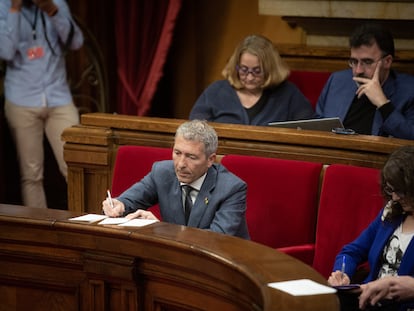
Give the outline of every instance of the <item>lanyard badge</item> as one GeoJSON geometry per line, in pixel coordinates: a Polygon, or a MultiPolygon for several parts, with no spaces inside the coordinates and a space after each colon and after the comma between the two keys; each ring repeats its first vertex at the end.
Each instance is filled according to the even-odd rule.
{"type": "MultiPolygon", "coordinates": [[[[43,47],[37,45],[31,46],[33,47],[28,48],[26,54],[29,60],[33,60],[41,58],[44,56],[44,51],[43,47]]],[[[36,29],[38,14],[39,14],[38,7],[36,7],[34,15],[34,19],[33,22],[24,14],[23,13],[23,17],[28,21],[31,26],[32,30],[33,42],[36,43],[37,36],[36,35],[36,29]]]]}
{"type": "Polygon", "coordinates": [[[29,48],[27,51],[27,56],[29,60],[33,60],[41,58],[44,56],[44,49],[40,46],[36,46],[29,48]]]}

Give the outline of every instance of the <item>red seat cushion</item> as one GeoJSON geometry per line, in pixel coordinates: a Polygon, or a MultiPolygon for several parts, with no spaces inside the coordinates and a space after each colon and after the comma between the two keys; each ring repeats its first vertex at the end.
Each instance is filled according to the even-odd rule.
{"type": "MultiPolygon", "coordinates": [[[[167,148],[140,146],[121,146],[118,150],[115,161],[112,182],[112,194],[114,197],[118,196],[132,185],[142,179],[151,169],[154,162],[164,160],[168,160],[172,158],[172,149],[167,148]]],[[[159,209],[157,205],[149,209],[160,219],[159,209]]]]}
{"type": "Polygon", "coordinates": [[[225,155],[221,162],[228,169],[247,183],[247,208],[246,217],[250,235],[252,240],[274,248],[314,242],[317,209],[318,187],[322,164],[309,162],[250,156],[236,155],[225,155]]]}
{"type": "Polygon", "coordinates": [[[290,75],[288,79],[290,81],[296,85],[310,102],[315,110],[317,101],[324,86],[326,82],[331,74],[331,72],[323,72],[301,71],[293,70],[290,75]]]}
{"type": "Polygon", "coordinates": [[[321,191],[316,235],[315,254],[313,267],[326,278],[330,275],[335,258],[344,245],[354,240],[369,224],[375,217],[383,206],[384,201],[380,191],[380,170],[376,169],[338,164],[332,164],[326,170],[321,191]]]}

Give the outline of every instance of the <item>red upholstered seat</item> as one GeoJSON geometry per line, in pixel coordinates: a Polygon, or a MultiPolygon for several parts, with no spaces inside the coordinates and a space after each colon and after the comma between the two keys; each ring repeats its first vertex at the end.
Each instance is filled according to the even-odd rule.
{"type": "Polygon", "coordinates": [[[380,190],[380,170],[376,169],[336,164],[332,164],[326,170],[321,191],[316,234],[315,254],[313,263],[313,267],[325,277],[327,278],[331,273],[335,257],[344,245],[354,240],[368,225],[375,217],[383,206],[384,202],[380,190]]]}
{"type": "Polygon", "coordinates": [[[304,71],[292,70],[288,80],[295,84],[308,99],[311,103],[314,108],[316,108],[316,104],[320,94],[326,82],[331,74],[331,72],[320,72],[304,71]]]}
{"type": "MultiPolygon", "coordinates": [[[[112,195],[115,197],[119,195],[133,184],[143,178],[151,169],[154,162],[164,160],[168,160],[172,158],[172,149],[168,148],[164,148],[143,146],[121,146],[118,150],[115,161],[112,182],[112,195]]],[[[160,217],[158,205],[150,208],[150,209],[159,219],[160,217]]]]}
{"type": "MultiPolygon", "coordinates": [[[[247,209],[246,216],[251,239],[256,242],[275,248],[314,243],[315,230],[317,210],[318,188],[322,164],[309,162],[250,156],[234,155],[225,155],[221,162],[227,168],[246,182],[248,186],[247,195],[247,209]]],[[[297,251],[294,255],[300,258],[308,256],[297,251]]]]}

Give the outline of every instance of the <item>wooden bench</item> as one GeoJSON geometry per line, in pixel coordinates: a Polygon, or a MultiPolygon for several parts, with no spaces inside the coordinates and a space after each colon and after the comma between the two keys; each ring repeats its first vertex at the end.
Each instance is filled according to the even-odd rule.
{"type": "MultiPolygon", "coordinates": [[[[136,145],[172,148],[176,128],[186,120],[129,116],[100,113],[82,114],[81,124],[67,129],[63,133],[65,159],[68,165],[68,206],[69,210],[80,212],[101,212],[101,203],[106,195],[106,190],[111,188],[113,167],[118,147],[124,145],[136,145]]],[[[252,126],[212,123],[219,136],[218,155],[235,154],[307,161],[328,164],[336,163],[375,168],[381,168],[391,152],[403,145],[414,144],[414,141],[363,135],[339,135],[335,133],[252,126]]]]}

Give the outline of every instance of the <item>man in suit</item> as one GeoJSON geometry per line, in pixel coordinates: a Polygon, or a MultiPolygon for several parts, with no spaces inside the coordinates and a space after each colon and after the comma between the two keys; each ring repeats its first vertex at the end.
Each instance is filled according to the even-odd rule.
{"type": "Polygon", "coordinates": [[[162,161],[154,163],[151,171],[140,181],[134,184],[117,198],[112,200],[108,198],[103,201],[103,210],[105,214],[111,217],[125,216],[131,219],[135,218],[158,219],[147,209],[155,204],[159,204],[162,220],[166,222],[209,230],[248,239],[249,237],[245,216],[247,184],[231,173],[223,166],[215,162],[218,139],[215,130],[204,121],[193,120],[184,123],[179,126],[176,132],[172,156],[173,160],[162,161]]]}
{"type": "Polygon", "coordinates": [[[361,134],[393,137],[407,139],[414,139],[414,77],[406,74],[395,72],[391,67],[394,56],[394,41],[391,33],[378,24],[363,24],[354,31],[350,38],[350,56],[349,63],[350,69],[333,73],[328,80],[317,102],[316,113],[318,117],[339,117],[346,128],[350,128],[361,134]]]}

